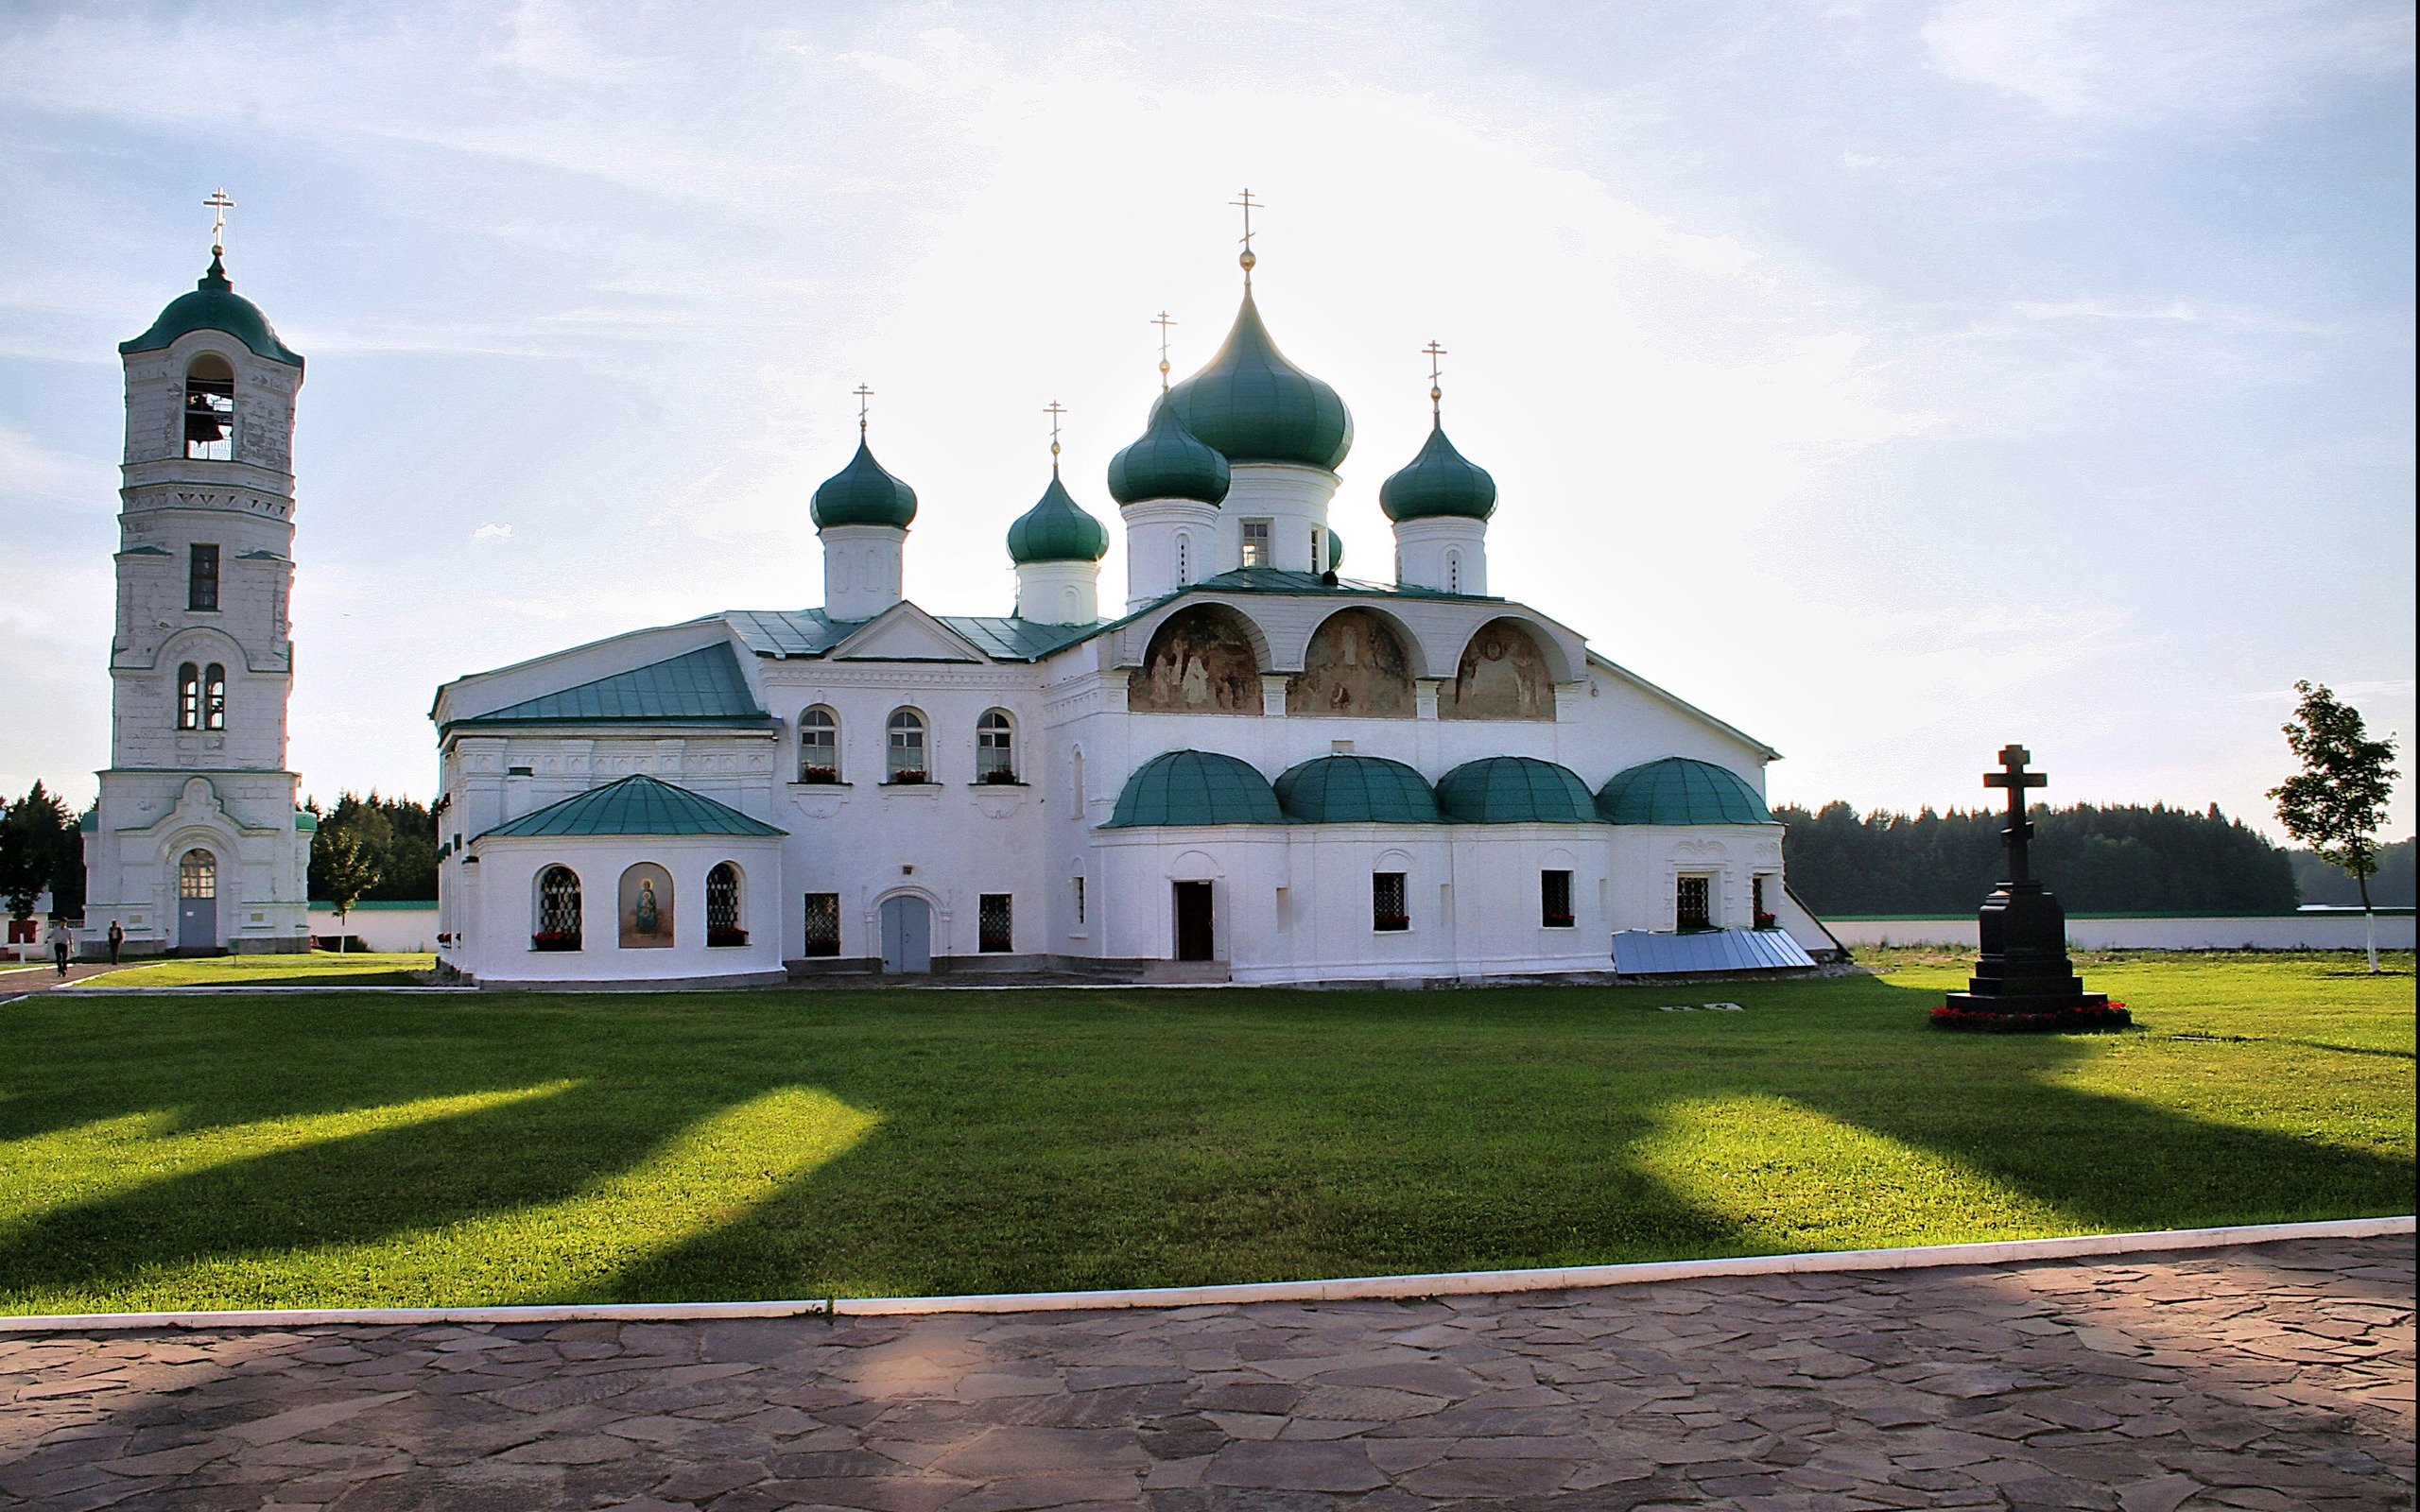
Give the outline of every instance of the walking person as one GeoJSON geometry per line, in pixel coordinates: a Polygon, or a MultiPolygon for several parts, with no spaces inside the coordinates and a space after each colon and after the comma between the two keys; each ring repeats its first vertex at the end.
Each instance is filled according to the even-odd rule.
{"type": "Polygon", "coordinates": [[[111,965],[114,967],[119,963],[120,953],[125,937],[125,933],[120,922],[112,918],[107,933],[108,958],[111,965]]]}
{"type": "Polygon", "coordinates": [[[62,978],[66,975],[74,941],[73,934],[62,920],[54,920],[45,937],[52,954],[58,974],[62,978]]]}

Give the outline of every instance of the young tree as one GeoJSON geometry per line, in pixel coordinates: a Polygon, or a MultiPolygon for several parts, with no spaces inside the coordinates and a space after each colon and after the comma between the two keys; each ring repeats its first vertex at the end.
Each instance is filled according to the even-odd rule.
{"type": "Polygon", "coordinates": [[[2396,769],[2390,765],[2395,750],[2392,740],[2369,740],[2360,713],[2337,699],[2327,687],[2299,680],[2295,686],[2302,696],[2292,722],[2282,727],[2290,748],[2304,769],[2269,792],[2288,833],[2357,879],[2366,920],[2368,967],[2373,974],[2379,971],[2373,910],[2366,881],[2379,867],[2375,833],[2383,825],[2396,769]]]}
{"type": "Polygon", "coordinates": [[[329,827],[320,831],[315,843],[327,890],[326,896],[334,905],[338,920],[339,954],[346,949],[345,928],[350,910],[379,880],[378,863],[369,849],[349,828],[329,827]]]}

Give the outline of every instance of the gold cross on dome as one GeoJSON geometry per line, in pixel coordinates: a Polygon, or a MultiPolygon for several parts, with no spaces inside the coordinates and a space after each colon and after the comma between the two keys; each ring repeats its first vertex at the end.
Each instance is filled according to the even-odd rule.
{"type": "Polygon", "coordinates": [[[869,406],[868,402],[874,391],[861,383],[852,393],[859,399],[860,412],[859,416],[861,438],[866,431],[869,406]]]}
{"type": "Polygon", "coordinates": [[[215,216],[212,239],[214,255],[223,254],[223,235],[227,211],[236,207],[236,202],[230,198],[222,186],[202,201],[203,205],[214,210],[215,216]]]}
{"type": "Polygon", "coordinates": [[[1265,204],[1254,199],[1248,187],[1241,191],[1240,198],[1229,204],[1242,208],[1244,231],[1241,240],[1242,246],[1239,263],[1246,276],[1247,287],[1250,285],[1252,272],[1256,263],[1256,258],[1252,247],[1253,232],[1251,223],[1252,213],[1254,208],[1265,208],[1265,204]]]}
{"type": "Polygon", "coordinates": [[[1051,440],[1050,449],[1055,470],[1061,454],[1060,434],[1060,417],[1069,411],[1055,399],[1045,406],[1044,412],[1051,417],[1051,440]]]}
{"type": "Polygon", "coordinates": [[[1432,401],[1432,421],[1441,421],[1442,389],[1440,381],[1442,372],[1442,358],[1448,352],[1433,339],[1422,351],[1431,360],[1431,387],[1429,396],[1432,401]]]}
{"type": "Polygon", "coordinates": [[[1170,369],[1169,353],[1169,328],[1177,322],[1164,309],[1150,322],[1160,329],[1160,355],[1159,368],[1164,392],[1168,388],[1170,369]]]}

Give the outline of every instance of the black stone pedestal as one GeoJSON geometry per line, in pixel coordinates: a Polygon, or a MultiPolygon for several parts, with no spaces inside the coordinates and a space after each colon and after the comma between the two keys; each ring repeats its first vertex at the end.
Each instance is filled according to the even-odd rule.
{"type": "Polygon", "coordinates": [[[1934,1020],[1945,1026],[2008,1030],[2048,1030],[2119,1026],[2132,1022],[2124,1007],[2112,1007],[2105,994],[2088,992],[2066,953],[2064,907],[2040,883],[2030,881],[2005,882],[1987,898],[1979,911],[1980,958],[1967,991],[1949,994],[1945,1007],[1934,1020]]]}

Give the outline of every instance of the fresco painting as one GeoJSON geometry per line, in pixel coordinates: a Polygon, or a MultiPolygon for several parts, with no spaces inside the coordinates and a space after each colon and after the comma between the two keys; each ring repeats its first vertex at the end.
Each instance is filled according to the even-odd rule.
{"type": "Polygon", "coordinates": [[[1142,668],[1132,675],[1128,703],[1129,711],[1153,713],[1204,713],[1257,715],[1263,712],[1258,662],[1249,637],[1234,614],[1214,606],[1199,606],[1173,615],[1153,636],[1142,668]]]}
{"type": "Polygon", "coordinates": [[[1440,707],[1440,717],[1461,719],[1517,719],[1552,720],[1555,716],[1553,681],[1547,662],[1531,632],[1514,621],[1500,618],[1482,627],[1464,649],[1456,679],[1440,707]]]}
{"type": "Polygon", "coordinates": [[[1288,714],[1410,719],[1417,711],[1409,662],[1397,633],[1382,616],[1364,609],[1349,609],[1329,617],[1315,633],[1305,654],[1304,670],[1288,679],[1286,704],[1288,714]]]}
{"type": "Polygon", "coordinates": [[[675,943],[673,882],[666,868],[650,862],[633,865],[624,872],[620,883],[618,905],[618,942],[621,948],[669,948],[675,943]]]}

